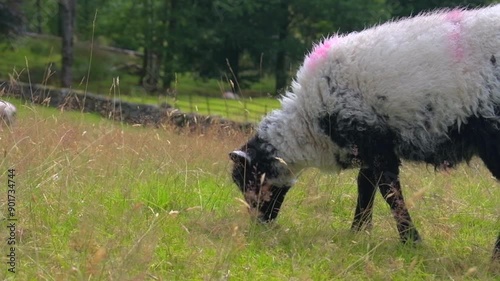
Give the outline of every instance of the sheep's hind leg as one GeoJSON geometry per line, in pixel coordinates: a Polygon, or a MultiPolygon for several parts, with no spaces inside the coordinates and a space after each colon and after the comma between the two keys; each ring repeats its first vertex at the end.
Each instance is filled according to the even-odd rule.
{"type": "Polygon", "coordinates": [[[421,239],[419,234],[413,223],[403,197],[399,179],[399,159],[394,155],[380,159],[383,160],[378,162],[380,171],[379,188],[385,200],[389,205],[393,215],[397,223],[397,227],[402,243],[415,242],[420,242],[421,239]]]}
{"type": "MultiPolygon", "coordinates": [[[[476,138],[476,146],[478,150],[479,157],[481,158],[486,166],[495,178],[500,181],[500,131],[498,128],[498,124],[490,122],[488,120],[478,124],[474,127],[474,131],[476,138]]],[[[493,249],[493,259],[500,261],[500,233],[493,249]]]]}
{"type": "Polygon", "coordinates": [[[372,226],[372,215],[374,199],[376,188],[377,179],[373,170],[371,169],[360,169],[357,180],[358,188],[358,193],[357,204],[351,230],[355,231],[359,231],[365,228],[370,229],[372,226]]]}
{"type": "MultiPolygon", "coordinates": [[[[500,157],[495,157],[496,155],[492,152],[495,150],[490,150],[486,147],[484,147],[480,149],[480,153],[479,154],[481,158],[490,171],[497,180],[500,180],[500,167],[499,160],[500,162],[500,157]]],[[[493,250],[493,259],[496,260],[500,261],[500,235],[499,233],[495,246],[493,250]]]]}

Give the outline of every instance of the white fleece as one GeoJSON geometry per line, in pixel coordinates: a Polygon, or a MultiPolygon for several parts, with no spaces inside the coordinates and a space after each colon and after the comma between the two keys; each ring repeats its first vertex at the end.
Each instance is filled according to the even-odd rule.
{"type": "Polygon", "coordinates": [[[362,119],[368,124],[380,121],[380,116],[387,117],[387,125],[399,135],[400,140],[426,152],[432,152],[438,144],[447,138],[448,129],[454,125],[460,126],[472,115],[494,118],[493,106],[500,104],[500,72],[493,67],[495,58],[500,63],[500,4],[475,10],[442,10],[384,24],[356,33],[329,37],[314,47],[299,70],[290,90],[281,100],[282,108],[274,111],[264,118],[259,127],[258,135],[275,146],[282,160],[299,167],[311,166],[339,170],[332,155],[341,149],[319,128],[318,119],[327,114],[347,114],[353,118],[362,119]],[[425,108],[432,106],[432,117],[425,113],[425,108]],[[343,98],[338,98],[341,91],[343,98]]]}
{"type": "Polygon", "coordinates": [[[2,122],[9,126],[15,121],[16,113],[17,111],[15,106],[8,102],[0,100],[0,118],[2,122]]]}

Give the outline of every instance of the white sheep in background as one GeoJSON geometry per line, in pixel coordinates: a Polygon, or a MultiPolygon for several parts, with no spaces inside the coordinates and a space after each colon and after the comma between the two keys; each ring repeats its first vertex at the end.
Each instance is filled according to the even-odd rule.
{"type": "Polygon", "coordinates": [[[240,99],[239,95],[230,91],[227,91],[223,93],[222,96],[223,99],[227,99],[236,100],[240,99]]]}
{"type": "MultiPolygon", "coordinates": [[[[430,163],[438,167],[450,167],[462,161],[468,161],[475,155],[479,156],[494,176],[500,178],[500,5],[474,10],[442,10],[384,24],[356,33],[332,36],[319,43],[305,59],[289,91],[281,100],[282,108],[272,112],[262,120],[254,137],[240,149],[229,154],[235,165],[231,176],[242,192],[251,211],[263,222],[275,220],[285,196],[301,170],[310,166],[332,171],[356,167],[360,169],[358,177],[358,197],[352,229],[358,230],[371,225],[373,201],[377,187],[391,208],[402,242],[420,241],[420,236],[411,219],[402,194],[399,179],[400,159],[430,163]]],[[[494,258],[500,260],[500,234],[494,248],[494,258]]]]}
{"type": "Polygon", "coordinates": [[[1,122],[7,125],[7,126],[11,126],[14,122],[16,118],[17,109],[16,108],[13,104],[9,103],[10,102],[0,100],[0,114],[1,122]]]}

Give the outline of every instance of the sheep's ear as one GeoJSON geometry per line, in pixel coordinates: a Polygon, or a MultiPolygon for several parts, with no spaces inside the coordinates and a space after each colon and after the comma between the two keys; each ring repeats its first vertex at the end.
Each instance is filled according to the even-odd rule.
{"type": "Polygon", "coordinates": [[[230,153],[229,152],[229,156],[232,161],[236,163],[239,163],[244,164],[242,163],[250,164],[251,160],[250,156],[245,152],[240,150],[236,150],[230,153]]]}

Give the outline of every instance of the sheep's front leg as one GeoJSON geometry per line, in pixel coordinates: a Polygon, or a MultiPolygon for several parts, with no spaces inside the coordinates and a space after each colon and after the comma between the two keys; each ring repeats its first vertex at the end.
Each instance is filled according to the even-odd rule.
{"type": "Polygon", "coordinates": [[[264,223],[266,223],[275,220],[279,213],[282,204],[285,198],[286,193],[289,191],[290,187],[278,187],[272,186],[270,191],[269,200],[263,201],[259,209],[260,213],[259,220],[264,223]]]}
{"type": "Polygon", "coordinates": [[[374,198],[376,190],[376,184],[377,180],[374,175],[376,175],[372,169],[364,169],[360,169],[357,179],[358,189],[358,195],[356,208],[354,218],[351,229],[354,231],[359,231],[365,227],[370,229],[372,225],[372,215],[374,198]]]}
{"type": "Polygon", "coordinates": [[[386,159],[389,161],[382,161],[384,165],[380,175],[379,186],[380,191],[385,200],[389,205],[393,215],[397,223],[397,227],[402,243],[413,242],[419,242],[421,238],[412,221],[404,200],[399,179],[399,159],[395,156],[386,159]]]}

